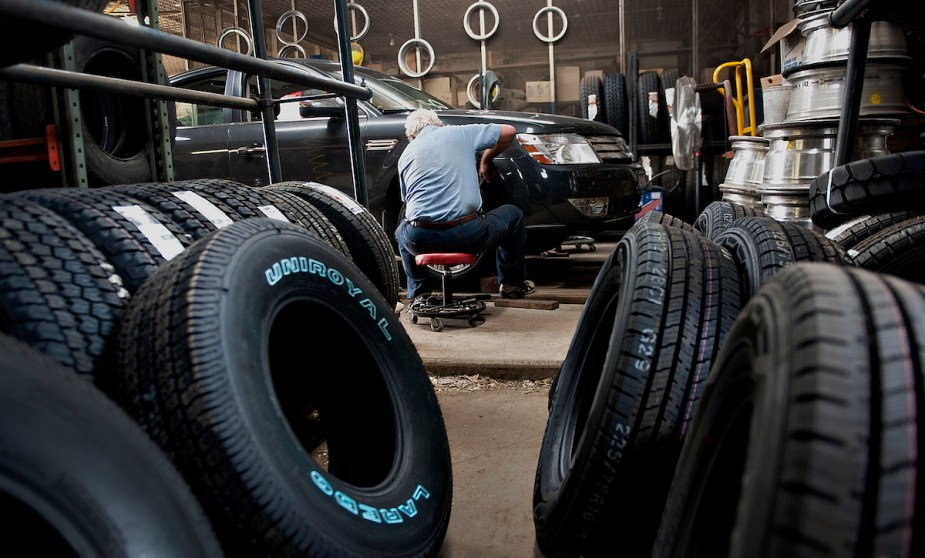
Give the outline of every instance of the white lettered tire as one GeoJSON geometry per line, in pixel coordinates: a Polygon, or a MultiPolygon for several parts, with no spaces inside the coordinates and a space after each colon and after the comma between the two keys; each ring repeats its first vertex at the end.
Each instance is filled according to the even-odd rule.
{"type": "Polygon", "coordinates": [[[118,398],[155,438],[167,448],[203,503],[224,546],[243,549],[246,555],[332,556],[347,555],[432,556],[439,550],[446,532],[451,505],[451,473],[449,447],[441,411],[419,355],[389,304],[365,275],[342,254],[299,226],[263,218],[239,221],[204,238],[155,273],[131,301],[120,336],[120,364],[123,374],[118,398]]]}

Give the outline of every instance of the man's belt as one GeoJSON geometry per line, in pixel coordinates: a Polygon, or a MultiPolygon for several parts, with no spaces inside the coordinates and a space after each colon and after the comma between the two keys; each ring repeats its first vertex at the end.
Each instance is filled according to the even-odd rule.
{"type": "Polygon", "coordinates": [[[449,221],[437,222],[417,220],[410,221],[410,224],[416,228],[419,228],[431,230],[446,230],[470,222],[478,217],[478,212],[473,212],[471,213],[449,221]]]}

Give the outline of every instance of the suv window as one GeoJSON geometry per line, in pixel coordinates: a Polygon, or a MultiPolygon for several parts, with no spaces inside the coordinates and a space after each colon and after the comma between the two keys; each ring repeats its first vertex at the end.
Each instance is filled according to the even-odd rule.
{"type": "MultiPolygon", "coordinates": [[[[317,89],[304,89],[300,86],[271,79],[270,84],[272,98],[284,100],[277,105],[276,121],[296,121],[304,119],[299,110],[300,106],[309,101],[301,100],[307,97],[327,95],[327,92],[317,89]]],[[[343,107],[343,101],[336,97],[320,99],[314,99],[310,101],[314,107],[343,107]]],[[[257,76],[249,76],[247,83],[247,96],[257,97],[257,76]]],[[[246,115],[252,120],[260,120],[260,114],[246,115]]]]}
{"type": "MultiPolygon", "coordinates": [[[[197,126],[219,124],[223,122],[223,109],[219,107],[176,101],[176,111],[178,124],[182,126],[197,126]]],[[[225,94],[226,75],[224,71],[220,76],[212,76],[184,84],[183,88],[199,91],[220,94],[225,94]]]]}

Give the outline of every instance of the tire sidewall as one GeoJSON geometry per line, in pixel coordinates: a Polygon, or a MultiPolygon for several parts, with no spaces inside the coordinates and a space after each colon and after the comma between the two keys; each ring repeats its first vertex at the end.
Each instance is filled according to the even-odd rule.
{"type": "MultiPolygon", "coordinates": [[[[138,114],[136,103],[144,101],[130,97],[107,93],[84,92],[81,97],[85,154],[87,169],[96,182],[103,184],[123,184],[147,182],[153,178],[146,148],[148,139],[137,137],[137,134],[147,134],[144,114],[138,114]],[[109,128],[108,134],[124,134],[132,143],[132,136],[136,136],[134,140],[135,146],[122,156],[111,153],[102,147],[90,131],[100,123],[87,121],[92,117],[85,104],[91,96],[98,101],[99,116],[107,115],[107,122],[103,125],[109,128]]],[[[87,69],[102,66],[111,70],[104,74],[140,81],[142,76],[142,61],[139,49],[87,36],[79,36],[73,41],[76,72],[93,73],[87,69]]],[[[168,106],[168,120],[170,110],[168,106]]]]}
{"type": "MultiPolygon", "coordinates": [[[[263,233],[250,238],[229,260],[228,270],[238,270],[226,276],[227,288],[222,304],[223,342],[229,367],[228,381],[243,423],[250,425],[251,443],[271,471],[303,471],[301,475],[278,474],[283,494],[292,494],[293,513],[303,514],[318,533],[352,533],[352,540],[372,554],[385,543],[396,548],[408,548],[420,530],[435,531],[449,503],[450,473],[449,453],[431,451],[446,445],[446,434],[436,399],[417,352],[387,303],[358,269],[329,247],[319,242],[308,252],[303,236],[263,233]],[[301,446],[286,421],[274,390],[267,357],[262,357],[255,371],[254,353],[267,355],[271,322],[284,306],[296,300],[308,300],[329,307],[355,328],[356,338],[346,342],[346,350],[351,350],[351,343],[361,342],[380,366],[395,415],[398,448],[390,477],[374,490],[352,487],[324,471],[301,446]],[[363,503],[376,510],[390,510],[414,501],[418,514],[394,525],[366,520],[337,501],[363,503]],[[288,260],[294,271],[279,278],[274,272],[283,268],[288,260]],[[402,409],[400,401],[411,401],[415,404],[402,409]],[[422,497],[418,487],[423,487],[430,497],[422,497]],[[316,265],[315,272],[302,271],[316,265]],[[263,240],[276,236],[271,244],[263,240]]],[[[311,347],[306,330],[305,369],[311,368],[311,347]]],[[[323,370],[318,373],[350,373],[345,371],[323,370]]]]}

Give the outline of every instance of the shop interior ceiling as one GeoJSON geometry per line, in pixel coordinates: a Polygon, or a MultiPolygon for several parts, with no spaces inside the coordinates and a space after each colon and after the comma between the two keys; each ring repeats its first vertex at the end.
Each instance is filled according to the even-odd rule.
{"type": "MultiPolygon", "coordinates": [[[[790,0],[585,0],[557,0],[552,4],[566,14],[569,23],[565,35],[553,45],[556,64],[579,64],[586,70],[621,71],[620,12],[622,4],[624,51],[640,52],[640,68],[676,65],[687,74],[727,61],[750,57],[760,68],[763,63],[770,69],[773,60],[758,62],[759,52],[773,28],[789,16],[790,0]],[[771,13],[777,13],[782,21],[771,23],[771,13]]],[[[497,31],[486,41],[490,69],[533,72],[541,79],[543,72],[548,74],[549,46],[534,35],[533,22],[537,12],[548,5],[546,0],[496,0],[491,3],[501,16],[497,31]]],[[[437,56],[431,75],[462,73],[477,70],[481,65],[481,42],[467,36],[462,19],[472,3],[467,0],[417,0],[420,37],[431,44],[437,56]]],[[[213,44],[221,31],[233,25],[249,28],[248,2],[243,0],[158,0],[161,30],[213,44]]],[[[365,51],[364,65],[379,64],[389,73],[395,73],[400,45],[415,37],[414,1],[357,0],[369,15],[369,33],[359,42],[365,51]]],[[[333,0],[262,0],[262,16],[269,40],[276,36],[276,24],[282,14],[295,9],[308,18],[308,35],[302,46],[314,43],[336,52],[333,0]]],[[[479,31],[479,12],[474,9],[469,22],[475,31],[479,31]]],[[[284,26],[283,37],[288,41],[293,37],[291,23],[284,26]]],[[[561,19],[555,18],[555,32],[561,30],[561,19]]],[[[492,26],[493,17],[486,13],[486,26],[492,26]]],[[[546,32],[545,16],[538,27],[546,32]]]]}

